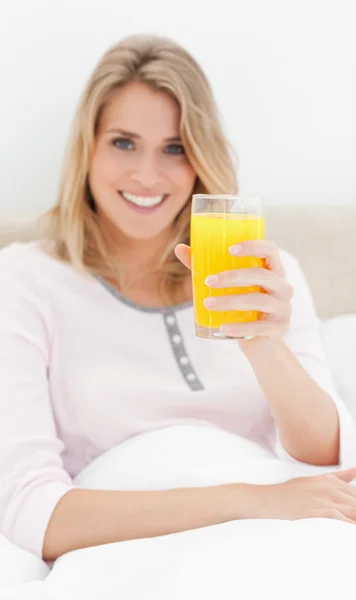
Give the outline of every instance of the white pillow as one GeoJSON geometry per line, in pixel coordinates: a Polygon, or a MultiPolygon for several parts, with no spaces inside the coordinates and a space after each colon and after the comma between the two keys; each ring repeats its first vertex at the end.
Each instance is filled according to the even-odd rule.
{"type": "Polygon", "coordinates": [[[324,321],[321,328],[321,334],[327,359],[338,393],[347,406],[351,414],[356,422],[356,314],[348,314],[335,317],[324,321]]]}

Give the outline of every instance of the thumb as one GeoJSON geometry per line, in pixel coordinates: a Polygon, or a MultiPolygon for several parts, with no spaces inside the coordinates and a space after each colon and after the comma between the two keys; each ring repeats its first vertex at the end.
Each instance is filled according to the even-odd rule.
{"type": "Polygon", "coordinates": [[[178,259],[183,263],[183,265],[189,269],[191,268],[191,260],[190,247],[184,244],[178,244],[175,248],[175,254],[178,259]]]}
{"type": "Polygon", "coordinates": [[[355,477],[356,479],[356,467],[354,467],[348,469],[336,472],[333,472],[333,476],[334,475],[339,479],[346,482],[351,482],[355,477]]]}

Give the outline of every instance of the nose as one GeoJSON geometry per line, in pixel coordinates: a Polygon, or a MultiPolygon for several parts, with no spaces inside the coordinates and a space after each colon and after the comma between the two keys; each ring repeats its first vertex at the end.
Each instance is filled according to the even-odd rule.
{"type": "Polygon", "coordinates": [[[153,188],[159,183],[160,183],[162,178],[160,174],[158,162],[157,158],[154,154],[145,153],[138,157],[137,158],[137,162],[131,176],[133,181],[139,184],[143,187],[148,189],[153,188]]]}

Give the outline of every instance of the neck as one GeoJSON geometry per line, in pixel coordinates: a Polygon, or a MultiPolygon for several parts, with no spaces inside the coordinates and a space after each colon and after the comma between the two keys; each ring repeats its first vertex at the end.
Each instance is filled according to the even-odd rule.
{"type": "Polygon", "coordinates": [[[133,289],[139,286],[140,288],[157,289],[158,283],[158,275],[157,270],[159,266],[161,258],[171,240],[171,231],[165,231],[155,238],[146,240],[134,240],[120,236],[116,243],[122,275],[122,287],[133,289]]]}
{"type": "MultiPolygon", "coordinates": [[[[162,256],[171,242],[171,230],[167,230],[155,238],[148,240],[133,240],[120,235],[119,240],[117,233],[114,239],[115,249],[120,265],[120,281],[112,279],[107,280],[122,293],[127,298],[132,301],[144,306],[157,308],[166,306],[166,299],[162,298],[160,287],[160,275],[158,267],[162,256]]],[[[180,302],[191,300],[192,296],[191,282],[191,278],[187,270],[187,277],[182,284],[182,299],[180,302]]]]}

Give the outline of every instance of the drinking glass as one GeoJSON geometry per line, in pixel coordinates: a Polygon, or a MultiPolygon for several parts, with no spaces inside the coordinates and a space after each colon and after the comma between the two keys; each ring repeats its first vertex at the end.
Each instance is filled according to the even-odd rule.
{"type": "Polygon", "coordinates": [[[224,194],[194,194],[192,204],[191,227],[191,250],[193,295],[196,336],[211,339],[232,339],[221,331],[221,325],[229,323],[244,323],[258,320],[262,314],[254,310],[238,310],[218,311],[205,308],[203,302],[206,297],[248,293],[260,291],[260,287],[256,286],[224,288],[211,288],[205,282],[206,277],[227,271],[242,268],[263,267],[262,258],[251,256],[240,257],[231,255],[228,250],[230,246],[235,245],[247,240],[259,240],[264,239],[264,218],[262,212],[262,198],[224,194]]]}

